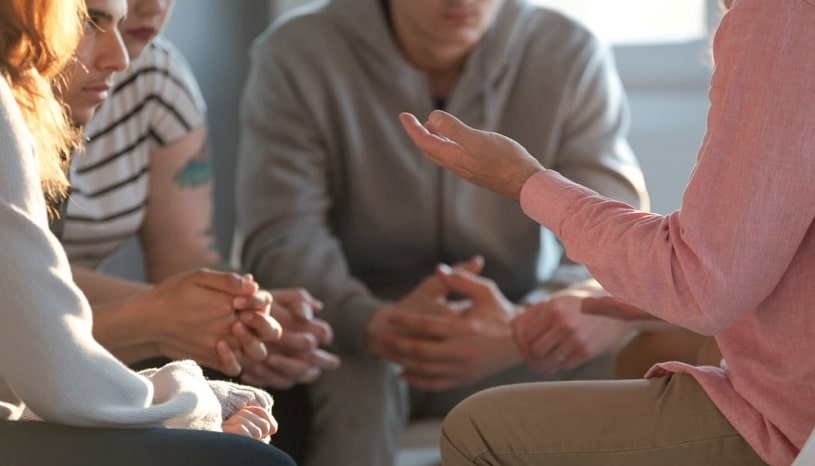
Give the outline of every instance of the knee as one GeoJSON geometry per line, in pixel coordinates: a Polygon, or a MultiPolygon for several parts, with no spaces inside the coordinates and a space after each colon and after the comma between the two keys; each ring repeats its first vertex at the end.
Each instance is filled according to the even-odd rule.
{"type": "Polygon", "coordinates": [[[440,447],[445,464],[471,464],[477,454],[485,449],[480,433],[484,428],[483,421],[489,422],[490,415],[484,409],[488,407],[494,390],[489,389],[470,396],[455,406],[446,416],[443,422],[441,430],[440,447]]]}
{"type": "Polygon", "coordinates": [[[449,450],[460,450],[460,437],[466,436],[465,432],[470,432],[473,428],[469,414],[469,407],[466,399],[448,412],[443,421],[441,428],[440,444],[442,451],[449,450]]]}

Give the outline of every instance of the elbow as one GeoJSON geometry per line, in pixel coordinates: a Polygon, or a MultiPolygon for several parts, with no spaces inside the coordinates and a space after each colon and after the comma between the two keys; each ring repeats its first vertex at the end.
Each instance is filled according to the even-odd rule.
{"type": "Polygon", "coordinates": [[[741,319],[744,314],[744,309],[747,309],[746,304],[731,299],[727,302],[723,299],[712,299],[701,302],[696,306],[696,311],[692,314],[696,316],[686,327],[698,333],[708,336],[714,336],[721,333],[734,325],[741,319]]]}

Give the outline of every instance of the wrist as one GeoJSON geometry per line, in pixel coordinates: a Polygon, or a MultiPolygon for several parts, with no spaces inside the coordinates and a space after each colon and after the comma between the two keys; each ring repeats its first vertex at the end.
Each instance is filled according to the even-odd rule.
{"type": "Polygon", "coordinates": [[[150,319],[140,311],[139,300],[135,298],[126,299],[93,307],[93,335],[98,342],[125,363],[132,363],[144,359],[161,355],[158,348],[157,340],[150,335],[149,324],[150,319]]]}
{"type": "Polygon", "coordinates": [[[511,322],[526,311],[527,305],[520,303],[512,303],[512,305],[509,314],[511,322]]]}
{"type": "Polygon", "coordinates": [[[364,330],[364,336],[363,347],[367,353],[374,356],[381,357],[382,355],[379,350],[378,337],[381,329],[383,325],[382,320],[385,319],[384,313],[388,312],[394,308],[394,304],[387,304],[376,308],[372,311],[366,323],[364,330]]]}

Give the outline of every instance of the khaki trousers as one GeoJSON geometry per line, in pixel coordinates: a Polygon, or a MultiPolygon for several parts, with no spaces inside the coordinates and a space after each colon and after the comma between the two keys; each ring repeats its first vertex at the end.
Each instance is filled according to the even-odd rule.
{"type": "Polygon", "coordinates": [[[748,466],[765,464],[723,416],[692,377],[686,374],[675,374],[668,377],[645,380],[555,382],[523,384],[493,388],[469,397],[450,412],[444,422],[441,443],[442,459],[445,466],[474,465],[522,466],[526,465],[681,466],[748,466]]]}

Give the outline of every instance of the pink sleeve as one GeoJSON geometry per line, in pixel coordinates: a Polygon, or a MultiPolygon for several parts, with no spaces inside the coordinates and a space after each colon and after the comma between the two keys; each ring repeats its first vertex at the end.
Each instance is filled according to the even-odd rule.
{"type": "Polygon", "coordinates": [[[784,2],[740,1],[724,18],[714,41],[714,55],[717,60],[711,87],[708,125],[696,166],[683,197],[682,209],[667,216],[642,213],[572,184],[549,170],[528,179],[520,197],[526,213],[554,231],[563,240],[570,258],[586,264],[595,276],[610,292],[669,321],[703,333],[715,333],[731,325],[766,299],[788,268],[815,215],[815,79],[815,26],[795,18],[803,11],[811,18],[813,8],[807,1],[789,0],[784,2]]]}

